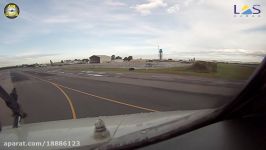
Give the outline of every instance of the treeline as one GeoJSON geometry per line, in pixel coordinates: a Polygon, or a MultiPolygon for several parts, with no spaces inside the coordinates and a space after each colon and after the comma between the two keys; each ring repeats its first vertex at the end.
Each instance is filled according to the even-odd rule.
{"type": "MultiPolygon", "coordinates": [[[[111,60],[123,59],[121,58],[123,57],[113,55],[111,56],[111,60]]],[[[133,60],[133,56],[127,56],[129,57],[124,57],[123,60],[125,61],[129,61],[133,60]]]]}

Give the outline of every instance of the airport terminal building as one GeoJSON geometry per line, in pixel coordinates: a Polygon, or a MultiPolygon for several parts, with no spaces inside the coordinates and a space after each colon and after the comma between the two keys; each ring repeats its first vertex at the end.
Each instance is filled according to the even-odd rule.
{"type": "Polygon", "coordinates": [[[111,61],[111,57],[106,55],[94,55],[90,57],[90,63],[103,63],[110,62],[111,61]]]}

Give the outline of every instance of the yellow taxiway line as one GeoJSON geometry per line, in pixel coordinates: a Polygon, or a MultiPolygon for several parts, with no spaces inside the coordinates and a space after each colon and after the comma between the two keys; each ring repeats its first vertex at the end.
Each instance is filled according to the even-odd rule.
{"type": "Polygon", "coordinates": [[[72,114],[72,118],[75,119],[77,119],[76,111],[75,110],[71,99],[61,87],[56,84],[52,84],[57,88],[63,93],[67,100],[70,106],[72,114]]]}
{"type": "MultiPolygon", "coordinates": [[[[148,111],[153,112],[158,112],[158,110],[156,110],[144,107],[131,104],[112,99],[100,96],[89,93],[75,89],[69,87],[56,83],[46,80],[40,78],[32,75],[29,76],[31,76],[42,81],[47,82],[51,84],[52,84],[58,88],[58,87],[62,87],[69,90],[77,92],[83,94],[97,98],[103,100],[118,104],[139,109],[148,111]]],[[[73,111],[74,109],[73,105],[70,99],[62,89],[61,88],[61,92],[65,93],[64,95],[69,98],[68,100],[70,103],[71,110],[73,106],[73,111]]]]}
{"type": "Polygon", "coordinates": [[[57,88],[59,90],[60,90],[67,100],[69,104],[71,110],[72,116],[73,119],[77,119],[77,117],[75,109],[73,103],[71,99],[62,88],[55,83],[51,82],[47,80],[42,79],[32,75],[26,74],[28,75],[39,80],[44,81],[42,82],[47,82],[51,84],[57,88]]]}
{"type": "Polygon", "coordinates": [[[100,99],[114,103],[115,103],[128,106],[131,107],[132,107],[144,110],[153,112],[157,112],[157,110],[147,108],[131,104],[123,102],[116,100],[112,100],[114,99],[107,98],[100,96],[99,96],[85,92],[75,89],[68,87],[58,84],[58,86],[74,91],[79,93],[94,97],[100,99]]]}

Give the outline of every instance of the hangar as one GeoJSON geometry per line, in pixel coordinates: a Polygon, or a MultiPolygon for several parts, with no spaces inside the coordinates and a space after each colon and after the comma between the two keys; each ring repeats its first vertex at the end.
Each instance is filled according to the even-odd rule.
{"type": "Polygon", "coordinates": [[[106,55],[94,55],[90,57],[90,63],[103,63],[110,62],[111,61],[111,57],[106,55]]]}

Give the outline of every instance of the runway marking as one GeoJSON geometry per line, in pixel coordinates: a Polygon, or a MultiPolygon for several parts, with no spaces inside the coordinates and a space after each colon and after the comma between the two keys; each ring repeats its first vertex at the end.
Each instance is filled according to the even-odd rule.
{"type": "Polygon", "coordinates": [[[115,100],[108,98],[104,98],[106,97],[99,96],[85,92],[78,90],[68,87],[58,84],[57,85],[59,86],[73,91],[84,94],[90,96],[98,98],[104,100],[115,103],[128,106],[131,107],[132,107],[148,111],[155,112],[159,112],[156,110],[147,108],[131,104],[118,101],[119,100],[115,100]]]}
{"type": "MultiPolygon", "coordinates": [[[[114,103],[127,106],[139,109],[148,111],[153,112],[158,112],[158,110],[151,109],[135,105],[123,102],[121,102],[118,100],[116,100],[100,96],[85,92],[75,89],[69,87],[56,83],[46,80],[42,79],[38,77],[36,77],[32,75],[29,76],[31,76],[45,82],[49,82],[51,84],[59,86],[73,91],[83,94],[90,96],[95,97],[99,99],[100,99],[114,103]]],[[[71,103],[71,100],[70,101],[71,103]]]]}
{"type": "Polygon", "coordinates": [[[76,111],[75,110],[72,102],[70,98],[62,88],[56,84],[53,83],[53,85],[57,88],[63,93],[67,100],[70,106],[72,114],[72,118],[75,119],[77,119],[76,111]]]}
{"type": "Polygon", "coordinates": [[[47,80],[42,79],[38,77],[32,76],[34,75],[28,75],[34,78],[38,79],[44,82],[50,83],[51,84],[61,91],[67,100],[69,104],[71,110],[72,116],[73,119],[77,119],[77,117],[75,109],[71,99],[66,93],[58,84],[51,82],[47,80]]]}

